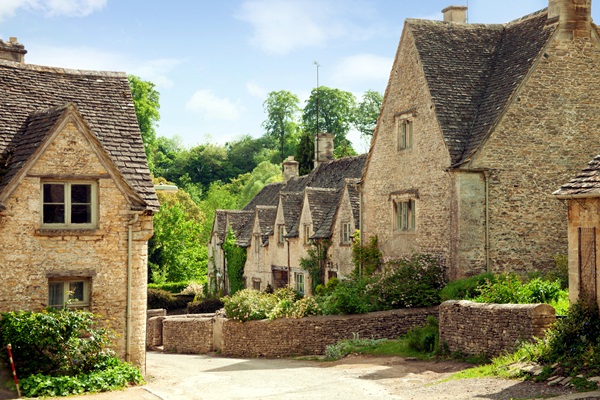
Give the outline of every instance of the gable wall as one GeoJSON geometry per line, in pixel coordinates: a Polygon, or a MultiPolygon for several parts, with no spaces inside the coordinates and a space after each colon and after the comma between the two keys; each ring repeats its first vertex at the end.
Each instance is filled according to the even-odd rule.
{"type": "Polygon", "coordinates": [[[600,150],[600,52],[598,41],[594,40],[554,41],[512,103],[500,123],[473,162],[472,167],[490,169],[489,194],[490,224],[490,255],[492,272],[500,272],[510,270],[521,272],[534,268],[550,268],[554,254],[567,252],[567,218],[565,206],[549,195],[583,168],[600,150]]]}
{"type": "MultiPolygon", "coordinates": [[[[120,357],[125,357],[125,337],[128,237],[128,223],[133,218],[127,201],[111,179],[99,179],[99,228],[88,233],[60,231],[53,234],[40,231],[41,209],[41,181],[39,177],[25,177],[5,204],[7,210],[0,214],[0,265],[2,269],[3,283],[0,287],[0,311],[19,310],[43,310],[48,302],[48,273],[70,273],[75,276],[91,273],[91,311],[107,317],[110,327],[119,334],[114,343],[120,357]]],[[[68,124],[30,170],[30,174],[65,174],[81,176],[103,174],[107,172],[73,124],[68,124]]],[[[131,362],[143,368],[145,364],[145,325],[147,266],[147,241],[152,233],[152,219],[148,216],[141,216],[133,226],[132,260],[133,264],[132,329],[131,362]]]]}
{"type": "Polygon", "coordinates": [[[352,258],[352,244],[342,244],[342,224],[348,222],[351,224],[351,234],[359,227],[354,226],[354,219],[352,211],[350,199],[347,190],[344,190],[341,199],[336,217],[332,229],[331,246],[329,250],[329,258],[333,263],[333,270],[337,272],[339,278],[348,277],[354,269],[352,258]]]}
{"type": "Polygon", "coordinates": [[[449,256],[450,188],[450,179],[445,170],[450,164],[450,159],[443,140],[428,91],[420,62],[409,29],[405,27],[398,53],[389,82],[380,119],[363,182],[362,190],[362,230],[361,239],[364,243],[372,236],[377,235],[381,250],[385,258],[395,258],[415,251],[440,253],[449,256]],[[391,192],[417,188],[420,197],[416,200],[416,231],[412,233],[394,232],[392,227],[393,207],[390,197],[391,192]],[[397,151],[394,114],[416,107],[417,116],[414,120],[413,150],[397,151]]]}

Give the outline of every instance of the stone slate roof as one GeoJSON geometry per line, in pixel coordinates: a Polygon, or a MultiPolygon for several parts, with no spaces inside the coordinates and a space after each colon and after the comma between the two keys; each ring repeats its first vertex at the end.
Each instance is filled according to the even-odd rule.
{"type": "MultiPolygon", "coordinates": [[[[58,114],[47,114],[44,118],[44,110],[63,106],[68,103],[74,103],[86,123],[97,138],[124,178],[146,204],[148,210],[158,210],[159,206],[150,175],[129,86],[126,74],[122,73],[72,70],[23,64],[0,60],[0,160],[7,161],[11,153],[24,155],[28,152],[17,148],[21,146],[34,146],[43,125],[48,126],[58,114]],[[35,135],[32,129],[39,130],[35,135]],[[29,143],[28,138],[34,141],[29,143]]],[[[15,166],[3,165],[8,171],[13,170],[13,176],[15,166]]]]}
{"type": "Polygon", "coordinates": [[[281,204],[284,218],[286,233],[285,237],[298,237],[298,224],[302,208],[304,196],[303,192],[282,193],[280,194],[281,200],[281,204]]]}
{"type": "Polygon", "coordinates": [[[357,179],[346,179],[346,185],[351,205],[354,222],[354,226],[358,228],[360,225],[360,193],[358,188],[359,180],[357,179]]]}
{"type": "Polygon", "coordinates": [[[265,185],[261,190],[243,209],[247,211],[255,209],[255,207],[259,205],[270,206],[278,206],[278,195],[282,188],[286,184],[283,182],[276,182],[265,185]]]}
{"type": "Polygon", "coordinates": [[[506,108],[513,94],[533,66],[555,29],[555,25],[547,25],[547,11],[543,10],[504,25],[494,24],[460,24],[447,22],[409,19],[405,25],[412,35],[423,66],[425,76],[435,107],[437,117],[453,164],[459,164],[467,160],[488,136],[506,108]]]}
{"type": "Polygon", "coordinates": [[[222,245],[225,240],[227,232],[227,214],[228,210],[216,210],[215,213],[213,229],[213,235],[216,231],[217,237],[217,244],[222,245]]]}
{"type": "Polygon", "coordinates": [[[593,160],[588,163],[587,167],[567,183],[561,186],[559,190],[552,193],[556,196],[567,198],[571,196],[580,197],[596,197],[600,195],[600,155],[597,155],[593,160]]]}
{"type": "Polygon", "coordinates": [[[259,223],[261,235],[263,244],[268,244],[268,237],[273,234],[274,230],[274,225],[276,220],[277,212],[277,206],[257,206],[256,208],[257,216],[259,223]]]}
{"type": "Polygon", "coordinates": [[[236,244],[241,247],[246,247],[250,246],[252,234],[254,211],[234,210],[230,210],[227,212],[228,224],[236,236],[236,244]]]}
{"type": "Polygon", "coordinates": [[[340,198],[342,193],[342,189],[318,188],[307,188],[306,193],[311,213],[313,224],[313,234],[310,239],[325,239],[331,237],[332,233],[332,226],[339,203],[340,198]]]}

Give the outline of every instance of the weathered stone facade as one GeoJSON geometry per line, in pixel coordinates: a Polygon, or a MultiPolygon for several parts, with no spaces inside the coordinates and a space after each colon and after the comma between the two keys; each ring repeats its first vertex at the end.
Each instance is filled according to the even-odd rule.
{"type": "MultiPolygon", "coordinates": [[[[361,240],[377,235],[384,257],[392,258],[416,251],[442,254],[448,261],[450,279],[489,271],[497,273],[511,271],[522,273],[551,268],[554,254],[567,252],[566,208],[548,195],[585,165],[600,148],[600,43],[597,26],[589,23],[563,24],[564,12],[553,12],[549,19],[546,9],[504,25],[489,25],[410,20],[406,22],[388,85],[363,179],[362,191],[361,240]],[[416,205],[415,229],[395,229],[394,201],[411,198],[416,205]],[[412,146],[399,146],[399,123],[411,121],[412,146]]],[[[553,10],[572,7],[572,0],[551,0],[553,10]]],[[[587,19],[589,14],[567,14],[572,18],[587,19]]]]}
{"type": "Polygon", "coordinates": [[[213,350],[212,342],[213,342],[213,318],[196,316],[198,317],[175,317],[167,318],[162,321],[163,333],[163,346],[164,350],[169,352],[199,354],[205,354],[213,350]]]}
{"type": "Polygon", "coordinates": [[[510,352],[514,351],[521,340],[530,340],[536,337],[543,338],[547,329],[556,322],[555,310],[547,304],[494,304],[476,303],[468,301],[452,301],[443,302],[439,308],[439,314],[440,344],[446,344],[450,351],[473,355],[499,356],[503,351],[510,352]]]}

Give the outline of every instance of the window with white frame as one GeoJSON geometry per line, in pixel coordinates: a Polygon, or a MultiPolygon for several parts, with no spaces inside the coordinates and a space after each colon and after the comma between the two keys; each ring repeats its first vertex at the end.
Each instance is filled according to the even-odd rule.
{"type": "Polygon", "coordinates": [[[398,119],[397,122],[397,150],[403,150],[412,148],[413,140],[413,121],[410,119],[398,119]]]}
{"type": "Polygon", "coordinates": [[[352,235],[351,230],[351,226],[350,222],[342,222],[341,227],[342,227],[341,231],[341,244],[350,244],[352,235]]]}
{"type": "Polygon", "coordinates": [[[67,181],[63,182],[55,181],[46,181],[42,183],[42,226],[48,228],[71,228],[75,229],[90,228],[95,228],[97,224],[97,184],[94,182],[85,182],[67,181]]]}
{"type": "Polygon", "coordinates": [[[63,280],[49,280],[49,288],[48,305],[58,309],[67,307],[70,308],[87,308],[90,304],[90,279],[76,278],[75,279],[63,280]]]}
{"type": "Polygon", "coordinates": [[[416,214],[415,199],[395,199],[393,203],[394,205],[394,230],[399,231],[414,231],[416,227],[416,214]]]}
{"type": "Polygon", "coordinates": [[[304,274],[302,273],[295,273],[295,290],[299,293],[303,295],[304,295],[305,291],[304,274]]]}
{"type": "Polygon", "coordinates": [[[278,231],[277,243],[280,244],[284,244],[285,238],[285,228],[284,224],[280,224],[276,227],[278,227],[277,233],[278,231]]]}
{"type": "Polygon", "coordinates": [[[311,225],[309,224],[305,224],[304,227],[304,244],[310,244],[311,229],[311,225]]]}

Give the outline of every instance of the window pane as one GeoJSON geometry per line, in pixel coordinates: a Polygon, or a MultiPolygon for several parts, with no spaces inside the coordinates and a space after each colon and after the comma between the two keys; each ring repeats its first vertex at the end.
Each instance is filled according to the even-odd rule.
{"type": "Polygon", "coordinates": [[[43,207],[43,222],[46,224],[65,224],[65,210],[64,205],[60,204],[45,204],[43,207]]]}
{"type": "Polygon", "coordinates": [[[43,184],[43,203],[64,203],[64,184],[43,184]]]}
{"type": "Polygon", "coordinates": [[[84,300],[84,282],[82,281],[79,281],[75,282],[69,282],[69,299],[81,302],[85,301],[84,300]]]}
{"type": "Polygon", "coordinates": [[[63,290],[64,286],[62,282],[49,283],[49,300],[48,302],[50,306],[57,308],[62,308],[64,305],[64,295],[63,290]]]}
{"type": "Polygon", "coordinates": [[[72,205],[71,210],[71,224],[87,224],[91,223],[91,205],[72,205]]]}
{"type": "Polygon", "coordinates": [[[87,204],[91,204],[91,185],[87,184],[72,184],[71,187],[71,203],[87,204]]]}

